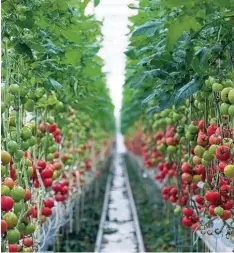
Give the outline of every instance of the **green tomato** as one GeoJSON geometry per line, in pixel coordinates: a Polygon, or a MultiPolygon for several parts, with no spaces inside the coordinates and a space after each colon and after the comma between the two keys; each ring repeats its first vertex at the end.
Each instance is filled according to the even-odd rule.
{"type": "Polygon", "coordinates": [[[7,108],[5,104],[1,101],[1,113],[3,114],[5,112],[6,108],[7,108]]]}
{"type": "Polygon", "coordinates": [[[15,128],[16,124],[16,117],[17,116],[13,115],[11,116],[10,116],[9,120],[10,126],[14,126],[15,128]]]}
{"type": "Polygon", "coordinates": [[[20,232],[24,232],[25,231],[25,227],[26,227],[24,223],[22,222],[17,225],[17,228],[20,232]]]}
{"type": "Polygon", "coordinates": [[[26,140],[30,139],[32,135],[32,131],[30,127],[26,126],[24,126],[21,131],[21,135],[22,139],[26,140]]]}
{"type": "Polygon", "coordinates": [[[15,201],[19,201],[23,199],[24,199],[25,195],[25,191],[22,187],[18,186],[19,187],[14,187],[12,190],[12,197],[15,201]]]}
{"type": "Polygon", "coordinates": [[[223,90],[223,88],[222,84],[218,83],[214,83],[212,86],[212,90],[216,92],[219,92],[223,90]]]}
{"type": "Polygon", "coordinates": [[[33,175],[33,168],[32,167],[28,167],[27,170],[27,176],[30,177],[33,175]]]}
{"type": "Polygon", "coordinates": [[[20,97],[26,97],[26,96],[28,93],[28,88],[24,86],[21,86],[20,89],[20,97]]]}
{"type": "Polygon", "coordinates": [[[49,117],[48,117],[47,121],[50,125],[51,124],[55,122],[55,118],[51,116],[49,117]]]}
{"type": "Polygon", "coordinates": [[[228,115],[232,116],[233,118],[234,116],[234,105],[231,105],[228,110],[228,115]]]}
{"type": "Polygon", "coordinates": [[[20,238],[20,234],[19,230],[15,228],[16,229],[11,229],[7,231],[7,239],[9,244],[14,244],[19,242],[20,238]]]}
{"type": "Polygon", "coordinates": [[[14,205],[14,212],[18,217],[20,213],[21,211],[22,210],[23,210],[25,204],[20,202],[15,202],[14,205]]]}
{"type": "Polygon", "coordinates": [[[30,146],[28,141],[25,141],[21,142],[21,148],[23,151],[27,151],[28,150],[30,146]]]}
{"type": "Polygon", "coordinates": [[[178,214],[182,213],[180,212],[182,211],[180,206],[177,206],[174,210],[174,214],[178,215],[178,214]]]}
{"type": "Polygon", "coordinates": [[[15,84],[11,84],[8,89],[8,92],[11,94],[15,95],[19,94],[20,89],[19,85],[15,84]]]}
{"type": "Polygon", "coordinates": [[[18,159],[22,159],[24,156],[24,151],[22,150],[17,150],[14,154],[14,158],[18,159]]]}
{"type": "Polygon", "coordinates": [[[49,153],[55,153],[57,150],[57,148],[54,144],[52,147],[51,145],[48,149],[49,153]]]}
{"type": "Polygon", "coordinates": [[[222,115],[228,115],[228,112],[230,105],[226,103],[222,103],[220,107],[220,111],[222,115]]]}
{"type": "Polygon", "coordinates": [[[30,159],[26,158],[24,158],[24,165],[28,167],[31,166],[32,166],[32,161],[30,159]]]}
{"type": "Polygon", "coordinates": [[[221,207],[219,206],[214,209],[214,213],[219,216],[222,216],[224,213],[224,209],[221,207]]]}
{"type": "Polygon", "coordinates": [[[231,89],[228,94],[228,99],[231,104],[234,104],[234,89],[231,89]]]}
{"type": "Polygon", "coordinates": [[[35,107],[35,104],[33,100],[32,99],[28,99],[24,106],[25,110],[28,112],[33,112],[35,107]]]}
{"type": "Polygon", "coordinates": [[[18,149],[18,144],[14,141],[12,140],[7,143],[8,151],[11,153],[13,153],[17,151],[18,149]]]}
{"type": "Polygon", "coordinates": [[[13,103],[14,99],[15,99],[14,95],[13,95],[9,93],[6,95],[6,103],[9,104],[13,103]]]}
{"type": "Polygon", "coordinates": [[[203,159],[207,161],[208,162],[209,162],[214,159],[214,155],[210,152],[209,151],[205,151],[203,155],[203,159]]]}
{"type": "Polygon", "coordinates": [[[11,191],[9,187],[5,185],[1,185],[1,195],[7,196],[11,196],[11,191]]]}
{"type": "Polygon", "coordinates": [[[26,20],[26,16],[22,15],[20,15],[19,14],[18,19],[22,22],[26,20]]]}
{"type": "Polygon", "coordinates": [[[41,88],[37,88],[35,91],[35,94],[36,98],[41,98],[45,93],[45,89],[43,87],[39,87],[41,88]]]}
{"type": "Polygon", "coordinates": [[[7,172],[7,168],[5,166],[1,165],[1,176],[4,177],[5,176],[7,172]]]}
{"type": "Polygon", "coordinates": [[[172,154],[176,152],[177,150],[176,146],[169,145],[167,148],[168,153],[172,154]]]}
{"type": "Polygon", "coordinates": [[[234,165],[227,165],[224,169],[224,174],[229,178],[234,178],[234,165]]]}
{"type": "Polygon", "coordinates": [[[46,161],[53,161],[53,154],[47,154],[46,159],[46,161]]]}
{"type": "Polygon", "coordinates": [[[229,92],[233,89],[230,87],[226,87],[228,88],[224,88],[221,92],[221,97],[222,101],[226,103],[227,102],[229,102],[228,96],[229,92]]]}
{"type": "Polygon", "coordinates": [[[209,166],[210,162],[211,161],[208,161],[202,158],[201,163],[205,166],[209,166]]]}
{"type": "Polygon", "coordinates": [[[10,134],[12,140],[16,141],[17,139],[17,132],[15,131],[11,131],[10,134]]]}
{"type": "Polygon", "coordinates": [[[222,83],[224,87],[233,87],[234,86],[233,82],[229,79],[226,80],[222,83]]]}
{"type": "Polygon", "coordinates": [[[193,124],[190,124],[188,128],[188,131],[193,134],[197,133],[198,131],[198,126],[193,124]]]}
{"type": "Polygon", "coordinates": [[[216,151],[218,147],[218,145],[214,144],[212,144],[209,148],[209,153],[214,156],[216,153],[216,151]]]}
{"type": "Polygon", "coordinates": [[[194,150],[195,155],[201,158],[202,158],[203,155],[205,151],[205,148],[199,145],[197,145],[194,150]]]}
{"type": "Polygon", "coordinates": [[[32,136],[31,137],[28,141],[28,142],[31,147],[35,145],[37,141],[36,138],[37,137],[32,136]]]}
{"type": "Polygon", "coordinates": [[[27,226],[25,228],[25,235],[29,235],[34,233],[36,229],[35,225],[31,223],[27,224],[27,226]]]}

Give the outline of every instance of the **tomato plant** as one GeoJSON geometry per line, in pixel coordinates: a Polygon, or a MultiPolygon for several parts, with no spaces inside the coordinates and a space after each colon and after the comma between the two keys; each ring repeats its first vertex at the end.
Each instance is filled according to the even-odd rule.
{"type": "Polygon", "coordinates": [[[233,202],[234,198],[233,141],[233,120],[234,74],[233,65],[234,53],[233,28],[234,20],[232,3],[228,0],[222,3],[218,1],[183,1],[163,0],[159,1],[141,0],[138,6],[131,3],[130,8],[139,10],[137,15],[130,17],[131,25],[131,34],[129,47],[126,53],[127,59],[126,76],[121,117],[121,125],[122,131],[125,135],[125,143],[129,151],[143,158],[145,169],[155,169],[155,179],[160,185],[165,184],[161,191],[163,200],[171,203],[175,209],[175,214],[179,214],[182,209],[181,222],[184,226],[206,233],[214,220],[218,220],[224,225],[218,230],[213,233],[225,233],[233,249],[233,202]],[[230,204],[226,205],[227,200],[230,204]]]}
{"type": "Polygon", "coordinates": [[[1,118],[2,126],[1,131],[2,148],[1,155],[3,191],[2,202],[3,251],[40,251],[42,226],[53,214],[60,205],[66,205],[68,209],[71,199],[82,191],[91,178],[96,178],[96,169],[102,165],[103,160],[109,153],[112,135],[115,127],[113,112],[113,107],[105,81],[105,75],[102,71],[103,61],[97,54],[99,50],[102,37],[101,30],[101,23],[91,15],[85,15],[85,9],[89,1],[80,2],[69,0],[65,2],[57,0],[29,1],[21,0],[16,2],[8,1],[2,1],[2,7],[3,27],[2,32],[2,59],[1,118]]]}

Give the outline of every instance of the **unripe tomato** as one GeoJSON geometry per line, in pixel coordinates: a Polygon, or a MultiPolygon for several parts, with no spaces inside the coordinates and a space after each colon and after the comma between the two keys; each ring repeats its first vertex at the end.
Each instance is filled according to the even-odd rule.
{"type": "Polygon", "coordinates": [[[5,185],[2,185],[1,188],[1,195],[6,196],[11,196],[11,192],[9,187],[5,185]]]}
{"type": "Polygon", "coordinates": [[[36,229],[35,225],[31,223],[27,224],[27,226],[25,228],[25,235],[30,235],[34,233],[36,229]]]}
{"type": "Polygon", "coordinates": [[[11,84],[8,89],[8,92],[13,95],[15,95],[19,94],[20,89],[19,86],[20,85],[15,84],[11,84]]]}
{"type": "Polygon", "coordinates": [[[11,156],[8,152],[1,150],[1,164],[4,165],[8,165],[10,163],[11,157],[11,156]]]}
{"type": "Polygon", "coordinates": [[[21,131],[21,135],[22,139],[27,140],[31,138],[32,136],[32,131],[30,127],[26,126],[24,126],[21,131]]]}
{"type": "Polygon", "coordinates": [[[8,228],[13,228],[17,225],[18,219],[16,215],[12,212],[7,212],[3,217],[3,218],[6,222],[8,226],[8,228]]]}
{"type": "Polygon", "coordinates": [[[10,153],[13,153],[17,151],[18,149],[18,144],[14,141],[10,140],[12,141],[10,141],[7,143],[7,147],[10,153]]]}
{"type": "Polygon", "coordinates": [[[7,231],[7,239],[9,244],[11,244],[18,243],[20,239],[20,231],[19,233],[18,229],[14,228],[15,229],[11,229],[7,231]]]}
{"type": "Polygon", "coordinates": [[[22,187],[18,186],[19,187],[14,187],[12,190],[12,197],[15,201],[19,201],[23,199],[24,199],[25,195],[25,191],[22,187]]]}
{"type": "Polygon", "coordinates": [[[32,99],[28,99],[24,106],[24,107],[27,112],[33,112],[34,110],[35,104],[33,100],[32,99]]]}

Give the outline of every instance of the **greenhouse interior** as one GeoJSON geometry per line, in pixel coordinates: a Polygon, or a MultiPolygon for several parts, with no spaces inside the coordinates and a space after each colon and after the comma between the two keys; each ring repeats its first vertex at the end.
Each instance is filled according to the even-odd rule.
{"type": "Polygon", "coordinates": [[[234,252],[234,0],[1,0],[1,248],[1,252],[218,252],[234,252]]]}

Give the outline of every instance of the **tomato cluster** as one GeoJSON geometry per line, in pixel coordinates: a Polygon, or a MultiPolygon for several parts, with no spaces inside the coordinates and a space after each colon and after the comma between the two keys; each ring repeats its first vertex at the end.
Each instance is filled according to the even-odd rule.
{"type": "MultiPolygon", "coordinates": [[[[175,206],[174,213],[178,214],[182,212],[183,216],[181,221],[184,226],[189,227],[193,230],[201,229],[206,230],[206,224],[203,218],[209,218],[208,222],[214,218],[222,220],[224,226],[231,230],[231,224],[234,218],[233,214],[234,206],[234,159],[233,155],[234,147],[232,106],[233,102],[234,85],[231,80],[226,80],[221,82],[210,77],[204,84],[203,89],[190,97],[185,106],[183,105],[178,108],[167,109],[154,115],[154,119],[150,121],[143,121],[143,136],[140,142],[142,149],[144,164],[147,169],[155,169],[156,174],[155,179],[161,184],[167,184],[162,189],[162,199],[170,202],[175,206]]],[[[130,140],[129,136],[126,140],[130,140]]]]}

